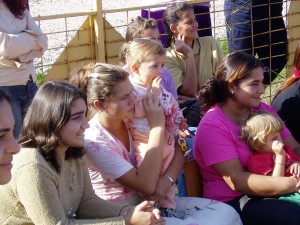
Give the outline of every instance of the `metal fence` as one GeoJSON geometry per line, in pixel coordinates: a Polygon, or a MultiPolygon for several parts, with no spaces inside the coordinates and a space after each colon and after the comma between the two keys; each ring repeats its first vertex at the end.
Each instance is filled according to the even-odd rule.
{"type": "MultiPolygon", "coordinates": [[[[49,38],[49,47],[42,58],[35,62],[37,70],[42,74],[47,74],[43,81],[54,79],[68,79],[68,75],[74,68],[95,60],[109,63],[118,64],[118,56],[121,45],[124,43],[124,36],[127,25],[132,19],[148,10],[150,16],[163,10],[167,3],[107,10],[103,10],[102,5],[102,0],[96,2],[96,10],[86,13],[77,13],[48,16],[41,16],[34,18],[49,38]]],[[[284,0],[282,14],[287,28],[289,48],[287,55],[289,60],[286,66],[275,81],[267,87],[265,96],[270,99],[277,88],[286,77],[290,75],[290,70],[292,66],[292,60],[295,48],[300,39],[300,0],[284,0]]],[[[212,0],[210,4],[211,31],[213,36],[218,39],[225,54],[228,54],[228,42],[226,34],[226,27],[224,13],[223,0],[212,0]]],[[[192,4],[196,4],[204,2],[203,0],[196,0],[192,1],[186,1],[192,4]]],[[[195,15],[204,17],[205,13],[200,12],[195,15]]]]}

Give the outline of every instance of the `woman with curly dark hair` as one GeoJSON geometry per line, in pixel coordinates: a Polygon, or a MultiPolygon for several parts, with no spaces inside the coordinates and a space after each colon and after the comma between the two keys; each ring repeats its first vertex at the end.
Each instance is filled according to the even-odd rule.
{"type": "Polygon", "coordinates": [[[12,99],[12,107],[14,116],[16,123],[14,133],[15,138],[19,136],[22,125],[26,107],[28,106],[37,90],[37,87],[35,83],[35,69],[33,64],[33,60],[42,56],[47,47],[47,38],[32,18],[28,9],[28,0],[1,0],[0,3],[0,82],[0,89],[9,94],[12,99]]]}

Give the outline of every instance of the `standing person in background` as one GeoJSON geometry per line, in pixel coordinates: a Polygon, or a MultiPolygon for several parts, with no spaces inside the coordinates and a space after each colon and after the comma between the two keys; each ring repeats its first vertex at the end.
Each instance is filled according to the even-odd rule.
{"type": "Polygon", "coordinates": [[[271,104],[276,110],[278,114],[285,123],[287,127],[298,142],[300,142],[300,102],[300,47],[300,43],[296,49],[293,65],[294,65],[293,73],[282,85],[275,96],[271,104]]]}
{"type": "MultiPolygon", "coordinates": [[[[241,52],[233,52],[226,57],[224,61],[219,67],[215,77],[208,81],[200,90],[199,95],[204,107],[205,113],[198,127],[195,142],[194,154],[204,180],[204,197],[210,198],[224,202],[234,207],[240,215],[244,225],[298,225],[300,220],[300,207],[295,204],[286,201],[278,200],[278,196],[284,194],[298,192],[300,191],[300,181],[294,177],[276,177],[259,175],[249,172],[247,168],[247,163],[253,153],[250,148],[240,137],[241,123],[254,111],[267,111],[276,114],[276,112],[271,106],[261,102],[261,96],[264,92],[263,76],[263,64],[256,58],[248,54],[241,52]]],[[[283,143],[291,147],[296,154],[300,157],[300,145],[292,136],[286,127],[281,133],[283,143]]]]}
{"type": "Polygon", "coordinates": [[[282,14],[283,4],[283,0],[224,0],[224,14],[225,12],[227,34],[229,45],[229,51],[243,51],[254,56],[258,55],[259,59],[264,65],[264,84],[270,84],[277,76],[285,66],[287,62],[287,33],[282,14]]]}
{"type": "Polygon", "coordinates": [[[19,152],[20,148],[13,135],[14,125],[15,124],[11,106],[11,101],[7,94],[0,90],[0,185],[6,184],[10,181],[11,177],[12,159],[13,155],[19,152]]]}
{"type": "Polygon", "coordinates": [[[25,117],[20,140],[22,151],[14,157],[11,182],[0,187],[1,204],[0,209],[0,224],[66,224],[129,225],[142,225],[146,224],[153,225],[164,225],[164,221],[160,219],[159,211],[153,208],[151,203],[146,201],[135,207],[127,205],[110,203],[96,196],[91,184],[84,154],[84,132],[89,126],[86,116],[87,107],[86,97],[78,88],[65,82],[57,81],[50,81],[41,86],[29,107],[25,117]]]}
{"type": "Polygon", "coordinates": [[[6,92],[11,96],[13,113],[15,120],[15,127],[14,134],[15,138],[18,138],[22,127],[25,112],[37,90],[37,87],[35,83],[35,69],[33,64],[33,60],[42,56],[47,47],[47,37],[44,35],[31,16],[27,8],[27,1],[23,0],[2,0],[0,3],[0,82],[0,89],[6,92]]]}

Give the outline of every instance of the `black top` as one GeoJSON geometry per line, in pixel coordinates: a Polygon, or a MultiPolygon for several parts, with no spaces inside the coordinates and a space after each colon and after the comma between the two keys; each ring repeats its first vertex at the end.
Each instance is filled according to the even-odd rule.
{"type": "Polygon", "coordinates": [[[271,105],[273,106],[278,113],[278,114],[285,123],[287,127],[291,132],[294,138],[300,143],[300,80],[297,81],[297,82],[283,91],[278,95],[276,97],[273,101],[271,105]]]}

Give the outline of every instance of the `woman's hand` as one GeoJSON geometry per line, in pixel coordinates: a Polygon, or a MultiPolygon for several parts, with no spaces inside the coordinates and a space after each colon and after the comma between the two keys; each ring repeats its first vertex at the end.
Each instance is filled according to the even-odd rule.
{"type": "Polygon", "coordinates": [[[185,55],[186,57],[189,54],[193,54],[193,52],[192,48],[188,46],[185,42],[185,36],[180,34],[178,34],[177,37],[175,37],[174,45],[177,51],[185,55]]]}
{"type": "Polygon", "coordinates": [[[287,169],[287,170],[289,173],[294,175],[295,177],[300,178],[300,162],[294,162],[296,163],[292,163],[287,169]]]}
{"type": "Polygon", "coordinates": [[[178,34],[174,41],[174,46],[176,50],[177,51],[181,53],[185,56],[186,67],[185,71],[182,71],[183,79],[182,85],[179,87],[178,92],[179,94],[184,95],[191,97],[196,97],[198,90],[199,81],[198,80],[198,74],[195,61],[193,49],[188,45],[185,42],[185,36],[178,34]]]}
{"type": "Polygon", "coordinates": [[[153,207],[153,203],[152,203],[148,201],[144,201],[135,207],[130,207],[127,212],[126,215],[122,214],[124,215],[125,223],[127,225],[163,225],[166,223],[165,222],[161,216],[159,210],[153,207]]]}
{"type": "Polygon", "coordinates": [[[146,95],[143,99],[143,104],[146,116],[147,117],[150,128],[157,127],[165,128],[165,117],[163,109],[160,103],[160,99],[157,97],[155,97],[155,93],[151,93],[150,90],[149,90],[146,95]]]}
{"type": "Polygon", "coordinates": [[[163,176],[160,176],[154,193],[152,194],[150,199],[153,200],[158,201],[158,203],[160,199],[162,199],[166,198],[169,191],[172,186],[172,185],[169,180],[165,179],[167,178],[163,176]]]}

